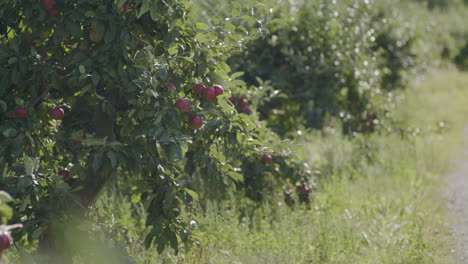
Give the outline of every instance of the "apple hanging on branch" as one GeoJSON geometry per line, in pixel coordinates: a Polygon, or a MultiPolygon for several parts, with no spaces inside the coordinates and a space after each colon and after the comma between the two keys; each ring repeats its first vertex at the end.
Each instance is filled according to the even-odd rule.
{"type": "Polygon", "coordinates": [[[63,109],[64,108],[56,107],[52,109],[51,109],[49,113],[50,117],[55,120],[62,120],[64,116],[65,113],[63,109]]]}

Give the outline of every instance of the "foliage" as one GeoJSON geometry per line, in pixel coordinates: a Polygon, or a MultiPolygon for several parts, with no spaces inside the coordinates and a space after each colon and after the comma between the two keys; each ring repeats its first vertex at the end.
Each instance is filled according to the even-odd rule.
{"type": "MultiPolygon", "coordinates": [[[[258,32],[250,34],[243,25],[255,26],[255,16],[267,13],[261,6],[255,7],[259,13],[239,13],[231,19],[210,26],[188,18],[189,10],[186,1],[154,1],[150,0],[120,1],[81,0],[77,1],[55,0],[52,8],[42,2],[7,0],[0,3],[0,153],[0,169],[3,174],[0,185],[20,199],[14,206],[18,212],[14,219],[25,223],[24,231],[15,235],[27,245],[39,240],[39,248],[67,252],[66,246],[83,225],[69,225],[77,215],[82,215],[94,202],[100,192],[113,177],[126,177],[133,183],[132,200],[144,202],[147,213],[146,224],[149,231],[144,239],[146,248],[155,243],[159,252],[169,245],[177,251],[181,242],[188,243],[192,240],[186,223],[180,220],[180,202],[197,200],[199,195],[189,188],[196,183],[216,186],[209,191],[219,198],[243,178],[244,171],[237,168],[250,169],[239,157],[252,161],[269,151],[266,134],[257,132],[255,115],[239,114],[228,99],[230,94],[242,89],[243,84],[225,63],[231,52],[248,40],[256,38],[261,32],[262,25],[256,25],[258,32]],[[198,83],[223,85],[226,92],[213,99],[196,93],[193,87],[198,83]],[[177,111],[176,102],[178,98],[187,98],[191,110],[187,112],[177,111]],[[193,116],[201,117],[205,125],[197,130],[190,122],[193,116]]],[[[251,168],[260,175],[264,169],[251,168]]],[[[284,169],[293,168],[284,162],[284,169]]]]}
{"type": "Polygon", "coordinates": [[[251,84],[257,84],[257,76],[264,80],[272,80],[273,91],[262,102],[260,109],[263,118],[268,119],[270,126],[281,133],[293,130],[300,125],[319,128],[325,125],[327,115],[340,116],[347,125],[344,129],[350,131],[368,129],[370,125],[364,124],[363,119],[367,119],[367,114],[372,114],[377,110],[371,106],[372,97],[381,94],[380,88],[381,72],[378,67],[380,57],[372,50],[378,33],[374,28],[372,19],[373,11],[368,1],[348,1],[337,3],[333,1],[302,1],[281,3],[276,3],[275,15],[282,23],[275,24],[270,29],[271,34],[266,41],[258,40],[249,45],[243,52],[229,61],[235,69],[246,71],[245,80],[251,84]]]}

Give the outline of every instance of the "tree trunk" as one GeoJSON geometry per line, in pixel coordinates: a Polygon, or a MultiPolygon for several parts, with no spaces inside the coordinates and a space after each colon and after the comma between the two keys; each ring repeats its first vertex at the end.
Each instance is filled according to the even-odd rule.
{"type": "MultiPolygon", "coordinates": [[[[39,263],[56,264],[73,264],[72,256],[66,247],[66,243],[61,242],[54,230],[54,226],[50,226],[50,228],[45,231],[39,240],[38,251],[39,263]]],[[[87,210],[97,198],[103,188],[112,175],[113,171],[106,172],[103,169],[90,173],[82,183],[83,189],[76,193],[82,206],[77,206],[70,210],[64,210],[63,213],[69,213],[76,214],[76,217],[83,217],[87,210]]],[[[115,117],[104,113],[99,105],[98,105],[93,117],[93,125],[96,137],[105,137],[109,140],[115,140],[114,127],[115,117]]]]}

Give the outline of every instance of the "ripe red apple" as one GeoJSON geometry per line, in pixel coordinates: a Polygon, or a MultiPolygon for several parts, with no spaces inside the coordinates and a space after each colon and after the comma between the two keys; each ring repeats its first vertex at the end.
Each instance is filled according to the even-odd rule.
{"type": "Polygon", "coordinates": [[[0,231],[0,251],[6,250],[6,249],[10,248],[13,240],[9,232],[7,231],[0,231]]]}
{"type": "Polygon", "coordinates": [[[203,92],[205,88],[205,85],[202,83],[198,83],[200,84],[196,84],[194,88],[195,93],[199,95],[201,95],[203,92]]]}
{"type": "Polygon", "coordinates": [[[176,104],[177,109],[181,112],[183,113],[185,112],[189,112],[191,109],[189,102],[190,102],[188,98],[178,98],[176,104]]]}
{"type": "Polygon", "coordinates": [[[167,84],[169,91],[175,91],[176,90],[176,86],[171,82],[168,82],[167,84]]]}
{"type": "Polygon", "coordinates": [[[252,111],[250,107],[246,107],[244,110],[244,113],[248,115],[249,115],[253,112],[252,111]]]}
{"type": "Polygon", "coordinates": [[[299,193],[301,194],[305,194],[310,192],[310,189],[308,187],[304,186],[299,186],[296,188],[299,193]]]}
{"type": "Polygon", "coordinates": [[[203,93],[206,99],[211,102],[212,101],[216,98],[216,96],[214,88],[210,87],[206,87],[203,91],[203,93]]]}
{"type": "Polygon", "coordinates": [[[234,96],[232,96],[228,99],[233,103],[235,102],[237,98],[234,96]]]}
{"type": "Polygon", "coordinates": [[[224,91],[223,87],[219,85],[215,85],[213,88],[215,93],[215,96],[218,96],[223,94],[224,92],[224,91]]]}
{"type": "Polygon", "coordinates": [[[46,9],[51,9],[54,5],[54,0],[41,0],[41,6],[46,9]]]}
{"type": "Polygon", "coordinates": [[[51,109],[49,114],[51,118],[55,120],[59,120],[63,119],[64,115],[64,111],[63,109],[59,107],[54,107],[56,108],[51,109]]]}
{"type": "Polygon", "coordinates": [[[59,176],[63,176],[61,177],[66,181],[70,179],[70,173],[69,171],[65,169],[61,169],[58,173],[59,176]]]}
{"type": "Polygon", "coordinates": [[[273,161],[273,159],[271,155],[265,154],[264,156],[263,154],[261,161],[265,164],[271,164],[273,161]]]}
{"type": "Polygon", "coordinates": [[[189,120],[189,125],[191,129],[196,130],[202,127],[203,123],[203,121],[201,117],[199,116],[192,116],[189,120]]]}
{"type": "Polygon", "coordinates": [[[29,114],[28,110],[23,107],[19,106],[15,108],[14,113],[15,116],[21,118],[26,118],[29,114]]]}
{"type": "Polygon", "coordinates": [[[377,119],[377,115],[378,117],[377,113],[369,113],[367,116],[368,119],[373,119],[371,120],[376,119],[377,119]]]}
{"type": "Polygon", "coordinates": [[[124,3],[122,7],[123,12],[125,12],[125,13],[129,11],[131,9],[131,5],[127,3],[124,3]]]}
{"type": "Polygon", "coordinates": [[[58,16],[60,12],[59,9],[55,8],[57,7],[53,7],[47,11],[47,15],[51,17],[53,17],[58,16]]]}
{"type": "Polygon", "coordinates": [[[239,107],[241,108],[245,108],[247,106],[248,102],[248,100],[244,98],[245,99],[242,99],[239,103],[239,107]]]}

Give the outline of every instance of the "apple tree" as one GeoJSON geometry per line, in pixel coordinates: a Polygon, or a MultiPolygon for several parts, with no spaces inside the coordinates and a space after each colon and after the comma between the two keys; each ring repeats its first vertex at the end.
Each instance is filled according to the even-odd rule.
{"type": "Polygon", "coordinates": [[[52,255],[66,251],[66,223],[71,219],[85,214],[112,177],[131,177],[139,182],[134,189],[135,194],[145,205],[148,215],[146,223],[151,231],[145,237],[145,246],[156,245],[161,252],[168,245],[177,250],[179,243],[190,241],[190,233],[179,217],[180,210],[179,203],[189,197],[196,200],[199,195],[188,187],[195,178],[207,185],[214,185],[220,194],[244,179],[238,157],[258,158],[271,152],[265,139],[257,132],[256,116],[248,112],[240,113],[229,99],[234,91],[245,86],[238,78],[238,73],[230,74],[230,69],[225,62],[232,51],[262,31],[248,32],[241,24],[252,22],[247,15],[240,14],[213,27],[190,21],[188,2],[177,0],[80,0],[76,1],[62,0],[8,0],[0,2],[0,171],[2,175],[0,186],[18,199],[14,204],[17,213],[14,220],[23,222],[25,228],[14,234],[18,240],[31,242],[38,241],[38,250],[52,255]]]}

